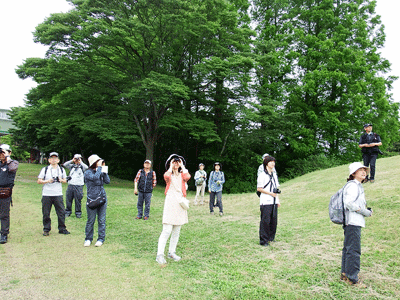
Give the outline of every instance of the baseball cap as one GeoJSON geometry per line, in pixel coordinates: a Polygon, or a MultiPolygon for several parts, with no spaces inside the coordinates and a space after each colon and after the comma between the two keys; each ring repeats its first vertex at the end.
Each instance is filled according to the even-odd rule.
{"type": "Polygon", "coordinates": [[[12,151],[9,145],[7,144],[2,144],[0,145],[0,149],[2,149],[2,150],[11,152],[12,151]]]}
{"type": "Polygon", "coordinates": [[[145,160],[144,163],[151,163],[149,164],[153,163],[149,160],[145,160]]]}
{"type": "Polygon", "coordinates": [[[53,156],[59,157],[59,156],[57,152],[52,152],[49,154],[49,158],[53,156]]]}
{"type": "Polygon", "coordinates": [[[374,126],[370,123],[366,123],[364,126],[364,128],[371,126],[374,126]]]}
{"type": "Polygon", "coordinates": [[[82,157],[80,154],[75,154],[74,157],[74,159],[78,159],[82,157]]]}

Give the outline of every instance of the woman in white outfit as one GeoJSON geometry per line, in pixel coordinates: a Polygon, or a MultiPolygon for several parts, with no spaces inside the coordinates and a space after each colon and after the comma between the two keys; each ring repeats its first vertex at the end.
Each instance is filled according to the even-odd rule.
{"type": "Polygon", "coordinates": [[[204,165],[205,164],[201,163],[199,165],[199,170],[195,172],[195,176],[194,178],[196,186],[196,196],[194,201],[194,205],[195,205],[199,204],[197,200],[199,195],[201,195],[201,198],[200,205],[203,205],[204,203],[204,197],[206,185],[207,175],[206,171],[204,171],[204,165]]]}
{"type": "Polygon", "coordinates": [[[186,184],[191,176],[185,166],[185,161],[183,157],[175,154],[173,154],[166,160],[166,168],[168,168],[164,175],[166,183],[165,195],[166,195],[163,214],[163,229],[159,238],[157,255],[156,260],[159,264],[167,264],[164,255],[165,247],[169,237],[171,236],[169,246],[168,258],[178,261],[182,258],[176,255],[176,249],[179,238],[181,227],[184,224],[188,223],[188,217],[187,210],[180,205],[179,201],[182,197],[186,198],[186,184]]]}

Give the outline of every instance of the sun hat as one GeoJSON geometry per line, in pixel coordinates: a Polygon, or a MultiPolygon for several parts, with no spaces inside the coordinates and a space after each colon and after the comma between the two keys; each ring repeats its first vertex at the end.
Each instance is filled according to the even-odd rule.
{"type": "Polygon", "coordinates": [[[0,145],[0,149],[1,149],[5,151],[11,152],[12,151],[9,145],[7,144],[2,144],[0,145]]]}
{"type": "Polygon", "coordinates": [[[101,160],[101,159],[98,155],[95,154],[91,155],[88,159],[89,165],[90,167],[99,160],[101,160]]]}
{"type": "Polygon", "coordinates": [[[262,158],[264,161],[265,157],[269,156],[269,154],[268,153],[264,153],[266,154],[263,154],[262,158]]]}
{"type": "Polygon", "coordinates": [[[74,157],[74,159],[78,159],[82,157],[80,154],[75,154],[74,157]]]}
{"type": "Polygon", "coordinates": [[[361,168],[365,168],[368,175],[369,171],[369,167],[364,166],[362,163],[358,162],[354,162],[349,165],[349,175],[351,175],[355,173],[355,172],[361,168]]]}
{"type": "Polygon", "coordinates": [[[53,156],[59,157],[59,154],[56,152],[52,152],[49,154],[49,158],[53,156]]]}
{"type": "Polygon", "coordinates": [[[173,158],[176,158],[181,159],[181,160],[186,167],[186,163],[185,159],[181,156],[176,154],[171,154],[166,161],[165,166],[166,170],[168,170],[170,166],[170,163],[173,158]]]}

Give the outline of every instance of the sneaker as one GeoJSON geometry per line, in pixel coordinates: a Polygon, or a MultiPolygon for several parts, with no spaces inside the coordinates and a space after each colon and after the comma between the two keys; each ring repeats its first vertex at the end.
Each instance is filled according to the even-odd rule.
{"type": "Polygon", "coordinates": [[[84,247],[89,247],[91,245],[91,241],[89,240],[85,240],[84,245],[84,247]]]}
{"type": "Polygon", "coordinates": [[[49,236],[49,231],[44,231],[43,234],[43,236],[49,236]]]}
{"type": "Polygon", "coordinates": [[[371,183],[375,183],[373,182],[376,180],[372,179],[368,181],[371,183]]]}
{"type": "Polygon", "coordinates": [[[2,233],[0,240],[0,244],[4,244],[7,243],[7,235],[3,235],[2,233]]]}
{"type": "Polygon", "coordinates": [[[76,218],[82,218],[82,216],[78,214],[77,216],[76,214],[76,218]]]}
{"type": "Polygon", "coordinates": [[[347,277],[344,273],[342,273],[341,278],[343,278],[342,280],[348,284],[352,286],[354,286],[358,288],[366,288],[368,287],[364,284],[359,280],[359,281],[355,283],[353,282],[348,278],[347,277]]]}
{"type": "Polygon", "coordinates": [[[171,254],[170,252],[168,255],[168,258],[175,260],[173,261],[177,261],[181,260],[181,257],[177,255],[174,253],[171,254]]]}
{"type": "Polygon", "coordinates": [[[136,217],[136,220],[142,219],[142,217],[136,217]]]}
{"type": "Polygon", "coordinates": [[[99,247],[103,245],[103,242],[99,240],[95,243],[95,247],[99,247]]]}
{"type": "Polygon", "coordinates": [[[163,254],[159,254],[161,255],[157,255],[156,259],[156,263],[157,262],[160,264],[165,264],[167,263],[165,259],[163,254]]]}
{"type": "Polygon", "coordinates": [[[71,233],[66,229],[63,230],[61,230],[60,229],[59,234],[65,234],[66,235],[71,233]]]}
{"type": "Polygon", "coordinates": [[[219,216],[221,216],[222,218],[223,214],[222,211],[221,213],[220,211],[219,216]]]}
{"type": "Polygon", "coordinates": [[[144,220],[148,220],[150,218],[146,216],[145,218],[144,216],[144,220]]]}

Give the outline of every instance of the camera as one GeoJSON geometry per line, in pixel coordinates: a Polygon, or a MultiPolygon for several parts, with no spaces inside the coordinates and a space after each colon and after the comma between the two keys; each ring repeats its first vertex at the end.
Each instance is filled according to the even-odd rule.
{"type": "Polygon", "coordinates": [[[281,192],[281,190],[277,188],[274,188],[273,191],[273,193],[280,194],[281,192]]]}
{"type": "Polygon", "coordinates": [[[58,175],[57,177],[53,177],[54,183],[56,182],[60,182],[58,175]]]}
{"type": "Polygon", "coordinates": [[[67,176],[66,179],[68,181],[72,179],[72,177],[71,176],[67,176]]]}

